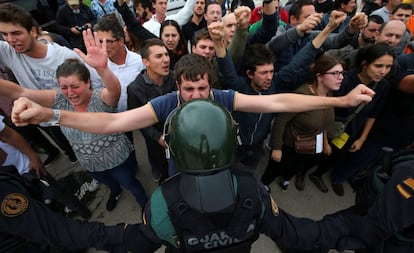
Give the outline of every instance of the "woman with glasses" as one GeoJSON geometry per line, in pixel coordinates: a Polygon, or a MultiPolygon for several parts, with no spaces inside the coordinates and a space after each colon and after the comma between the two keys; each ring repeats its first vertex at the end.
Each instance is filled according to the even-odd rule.
{"type": "MultiPolygon", "coordinates": [[[[325,131],[325,126],[334,120],[334,112],[333,108],[323,109],[323,110],[295,113],[279,113],[275,119],[272,132],[272,150],[266,170],[262,177],[262,181],[265,185],[269,185],[277,176],[283,177],[279,183],[281,189],[286,190],[292,177],[297,173],[301,171],[301,175],[305,173],[304,171],[313,160],[322,153],[329,154],[331,151],[325,131]],[[311,135],[315,140],[315,151],[311,154],[305,154],[295,149],[295,135],[311,135]]],[[[332,96],[332,92],[340,89],[344,74],[343,65],[340,59],[326,54],[324,54],[317,59],[310,72],[311,80],[297,89],[295,93],[318,96],[332,96]]],[[[300,191],[304,189],[303,178],[301,182],[297,180],[295,184],[300,191]]]]}
{"type": "Polygon", "coordinates": [[[361,83],[366,85],[376,92],[371,103],[352,108],[335,108],[335,120],[339,122],[349,122],[346,126],[344,132],[331,140],[332,154],[322,161],[315,172],[310,175],[310,178],[322,192],[327,192],[328,188],[322,179],[322,175],[327,171],[332,169],[331,177],[333,190],[339,196],[343,196],[344,192],[343,183],[354,175],[358,166],[354,166],[349,163],[349,155],[358,153],[364,143],[374,124],[377,117],[381,112],[388,96],[389,84],[385,78],[391,71],[395,58],[393,50],[386,43],[379,43],[368,47],[360,49],[357,56],[356,64],[356,68],[348,71],[345,75],[340,89],[333,94],[336,96],[340,96],[361,83]]]}

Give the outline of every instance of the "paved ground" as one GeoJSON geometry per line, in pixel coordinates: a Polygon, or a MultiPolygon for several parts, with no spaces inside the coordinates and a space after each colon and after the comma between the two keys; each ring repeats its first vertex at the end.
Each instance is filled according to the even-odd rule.
{"type": "MultiPolygon", "coordinates": [[[[275,182],[271,186],[272,194],[280,207],[288,212],[297,216],[318,219],[324,215],[349,206],[352,204],[354,196],[350,188],[345,187],[345,197],[337,197],[331,189],[328,193],[321,193],[307,178],[305,192],[298,192],[292,184],[287,191],[283,192],[275,182]]],[[[91,221],[99,221],[110,225],[124,222],[129,223],[134,223],[141,222],[141,209],[135,201],[132,195],[128,192],[123,192],[117,206],[113,211],[109,212],[105,210],[105,206],[109,193],[108,189],[104,186],[100,185],[96,198],[89,206],[93,213],[91,221]]],[[[157,186],[152,180],[149,163],[146,158],[146,151],[142,136],[139,132],[135,132],[135,147],[137,147],[137,157],[140,167],[137,172],[137,176],[144,186],[149,195],[157,186]]],[[[72,171],[82,170],[78,165],[72,165],[65,155],[60,155],[58,159],[52,163],[48,171],[57,177],[61,177],[72,171]]],[[[257,242],[253,245],[252,253],[275,252],[280,252],[272,241],[262,235],[257,242]]],[[[261,162],[258,173],[261,174],[267,161],[266,159],[261,162]]],[[[98,251],[93,250],[89,250],[89,253],[93,253],[98,251]]],[[[163,252],[162,248],[156,252],[163,252]]]]}

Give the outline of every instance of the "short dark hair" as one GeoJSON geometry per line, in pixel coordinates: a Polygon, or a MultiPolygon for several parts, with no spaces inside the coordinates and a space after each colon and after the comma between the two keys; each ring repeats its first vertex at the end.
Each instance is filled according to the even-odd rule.
{"type": "Polygon", "coordinates": [[[413,6],[411,4],[407,3],[402,3],[394,7],[391,13],[391,14],[395,14],[399,9],[407,10],[411,10],[413,13],[413,6]]]}
{"type": "Polygon", "coordinates": [[[118,20],[115,14],[107,14],[102,17],[94,26],[93,30],[96,31],[108,32],[112,32],[113,36],[118,40],[122,38],[125,39],[125,35],[123,29],[118,20]]]}
{"type": "Polygon", "coordinates": [[[342,60],[335,56],[333,56],[327,53],[324,53],[324,54],[317,58],[314,64],[311,65],[310,72],[310,79],[312,83],[317,84],[317,74],[323,74],[335,66],[339,64],[343,66],[344,68],[344,64],[342,60]]]}
{"type": "Polygon", "coordinates": [[[140,53],[142,58],[145,59],[149,59],[150,52],[149,48],[153,46],[160,46],[166,48],[166,47],[163,41],[157,38],[152,38],[144,41],[141,46],[140,53]]]}
{"type": "Polygon", "coordinates": [[[370,22],[374,22],[374,23],[382,25],[384,23],[384,19],[380,16],[378,15],[370,15],[368,18],[368,23],[370,22]]]}
{"type": "Polygon", "coordinates": [[[275,58],[273,52],[263,44],[257,43],[246,48],[245,55],[244,60],[245,58],[245,69],[252,72],[253,73],[256,71],[257,67],[262,65],[269,64],[274,64],[275,62],[275,58]]]}
{"type": "Polygon", "coordinates": [[[368,65],[375,61],[377,59],[385,55],[389,55],[393,57],[395,60],[395,54],[393,49],[386,43],[378,43],[367,47],[361,48],[358,52],[356,60],[356,66],[358,70],[362,70],[362,63],[364,60],[367,65],[368,65]]]}
{"type": "Polygon", "coordinates": [[[309,5],[313,5],[313,1],[311,0],[299,0],[294,2],[289,10],[289,19],[292,15],[293,16],[297,19],[299,19],[299,18],[302,13],[302,7],[305,6],[309,5]]]}
{"type": "Polygon", "coordinates": [[[205,39],[212,40],[212,37],[211,39],[210,34],[208,30],[204,30],[204,31],[197,33],[195,37],[194,35],[193,45],[197,45],[198,42],[205,39]]]}
{"type": "Polygon", "coordinates": [[[135,8],[138,7],[138,6],[140,3],[143,9],[148,8],[151,10],[152,10],[153,6],[152,8],[152,4],[150,0],[134,0],[134,6],[135,8]]]}
{"type": "Polygon", "coordinates": [[[220,7],[221,9],[221,7],[220,3],[214,0],[210,1],[206,1],[204,13],[207,13],[208,7],[211,5],[219,5],[220,7]]]}
{"type": "Polygon", "coordinates": [[[64,61],[61,65],[59,65],[56,71],[56,78],[72,76],[70,75],[76,75],[81,81],[86,82],[90,80],[90,73],[88,69],[85,64],[80,61],[79,59],[73,58],[69,58],[64,61]]]}
{"type": "Polygon", "coordinates": [[[210,81],[212,80],[212,64],[203,57],[199,55],[193,54],[186,54],[180,58],[177,62],[174,67],[174,77],[179,86],[182,82],[182,79],[193,81],[199,81],[206,73],[208,76],[208,81],[211,87],[210,81]]]}
{"type": "Polygon", "coordinates": [[[145,10],[147,8],[152,12],[153,12],[153,8],[152,3],[150,0],[134,0],[134,7],[137,8],[140,3],[143,9],[144,9],[144,14],[143,18],[146,19],[151,17],[147,17],[147,12],[145,10]]]}
{"type": "Polygon", "coordinates": [[[37,22],[35,20],[29,12],[25,9],[17,5],[10,3],[3,3],[5,4],[0,4],[0,22],[7,23],[11,23],[19,25],[23,27],[29,32],[32,28],[33,27],[37,28],[38,26],[37,22]]]}
{"type": "Polygon", "coordinates": [[[352,0],[335,0],[333,5],[333,9],[336,10],[340,9],[342,4],[348,5],[347,4],[352,0]]]}

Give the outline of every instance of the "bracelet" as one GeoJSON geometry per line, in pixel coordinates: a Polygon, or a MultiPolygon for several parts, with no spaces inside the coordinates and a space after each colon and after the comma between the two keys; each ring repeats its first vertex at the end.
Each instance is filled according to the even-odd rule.
{"type": "Polygon", "coordinates": [[[46,122],[39,123],[40,126],[44,127],[59,126],[60,114],[60,110],[54,109],[53,110],[53,114],[54,112],[52,119],[46,122]]]}

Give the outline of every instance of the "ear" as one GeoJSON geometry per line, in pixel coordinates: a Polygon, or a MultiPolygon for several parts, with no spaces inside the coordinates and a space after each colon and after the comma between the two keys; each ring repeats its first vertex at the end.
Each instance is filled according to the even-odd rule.
{"type": "Polygon", "coordinates": [[[361,67],[366,67],[367,63],[366,64],[366,60],[363,60],[361,63],[361,67]]]}
{"type": "Polygon", "coordinates": [[[92,89],[91,80],[92,79],[88,79],[87,84],[89,89],[92,89]]]}
{"type": "Polygon", "coordinates": [[[193,50],[197,47],[194,45],[192,45],[191,50],[192,53],[195,51],[193,50]]]}
{"type": "Polygon", "coordinates": [[[319,81],[323,78],[323,75],[320,73],[318,73],[315,75],[318,82],[319,81]]]}
{"type": "Polygon", "coordinates": [[[149,60],[145,58],[142,58],[142,61],[145,66],[148,67],[150,64],[149,60]]]}
{"type": "Polygon", "coordinates": [[[34,38],[37,38],[38,34],[37,32],[37,28],[34,26],[32,26],[32,27],[29,31],[30,36],[34,38]]]}
{"type": "Polygon", "coordinates": [[[122,44],[123,46],[125,43],[125,38],[121,37],[119,40],[122,44]]]}
{"type": "Polygon", "coordinates": [[[247,75],[249,79],[253,79],[254,77],[254,72],[253,72],[250,70],[246,70],[246,75],[247,75]]]}
{"type": "Polygon", "coordinates": [[[294,15],[291,15],[289,18],[289,22],[291,26],[295,26],[297,22],[297,20],[294,15]]]}

